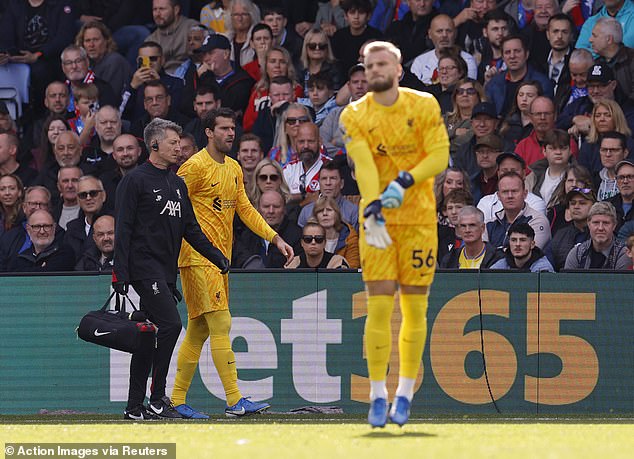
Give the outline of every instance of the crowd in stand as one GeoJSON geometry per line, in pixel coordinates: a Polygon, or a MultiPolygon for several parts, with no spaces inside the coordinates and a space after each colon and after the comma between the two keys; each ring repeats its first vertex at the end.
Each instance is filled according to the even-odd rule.
{"type": "MultiPolygon", "coordinates": [[[[439,268],[481,268],[550,271],[566,269],[631,269],[634,256],[634,11],[634,0],[465,0],[217,0],[0,0],[0,75],[16,75],[29,66],[28,102],[19,117],[8,99],[0,102],[0,272],[111,271],[113,257],[115,192],[122,177],[149,157],[142,130],[154,118],[167,119],[182,125],[181,164],[208,144],[202,120],[214,108],[228,107],[240,114],[232,155],[241,164],[247,196],[265,219],[298,254],[289,265],[276,248],[236,221],[232,268],[359,268],[359,194],[338,121],[344,108],[368,93],[362,48],[373,40],[389,40],[403,51],[401,86],[429,93],[438,100],[450,139],[450,164],[436,180],[439,240],[437,260],[439,268]]],[[[0,77],[0,88],[10,85],[0,77]]]]}

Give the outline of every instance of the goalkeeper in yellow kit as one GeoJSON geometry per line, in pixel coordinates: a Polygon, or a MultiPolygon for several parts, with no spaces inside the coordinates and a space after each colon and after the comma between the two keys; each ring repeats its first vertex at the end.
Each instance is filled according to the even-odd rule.
{"type": "MultiPolygon", "coordinates": [[[[242,416],[264,411],[270,407],[267,403],[255,402],[243,397],[237,385],[237,372],[229,335],[231,324],[228,300],[228,276],[194,250],[187,242],[183,242],[178,262],[184,294],[188,310],[188,323],[185,338],[178,353],[176,378],[171,399],[177,411],[185,418],[205,419],[209,417],[186,405],[186,396],[199,360],[204,342],[209,338],[213,362],[224,387],[227,406],[224,413],[228,416],[242,416]]],[[[235,134],[235,113],[230,109],[223,108],[209,112],[202,120],[208,140],[207,146],[189,159],[178,169],[178,175],[184,179],[195,214],[205,235],[227,258],[231,259],[233,236],[233,221],[236,211],[246,226],[259,236],[273,243],[289,261],[294,257],[293,250],[266,222],[251,204],[245,192],[241,167],[235,160],[225,155],[230,152],[235,134]]]]}
{"type": "Polygon", "coordinates": [[[374,427],[383,427],[388,419],[401,426],[408,420],[416,377],[421,364],[426,335],[426,315],[429,291],[435,273],[437,244],[437,230],[436,207],[433,190],[433,177],[447,167],[449,154],[449,141],[438,103],[433,96],[397,86],[402,71],[400,50],[389,42],[373,42],[366,47],[363,55],[370,93],[346,107],[340,118],[349,157],[354,163],[356,177],[362,198],[363,226],[360,242],[361,263],[368,296],[368,312],[365,327],[365,339],[369,377],[371,385],[368,421],[374,427]],[[399,382],[389,414],[386,376],[391,347],[391,320],[394,294],[398,287],[403,318],[399,335],[399,382]]]}

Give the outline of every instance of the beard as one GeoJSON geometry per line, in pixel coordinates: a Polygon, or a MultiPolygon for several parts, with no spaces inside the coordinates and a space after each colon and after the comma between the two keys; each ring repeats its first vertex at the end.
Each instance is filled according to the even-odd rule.
{"type": "Polygon", "coordinates": [[[389,79],[382,80],[376,80],[372,82],[368,81],[368,90],[374,92],[382,92],[387,91],[393,88],[395,84],[393,80],[389,79]]]}

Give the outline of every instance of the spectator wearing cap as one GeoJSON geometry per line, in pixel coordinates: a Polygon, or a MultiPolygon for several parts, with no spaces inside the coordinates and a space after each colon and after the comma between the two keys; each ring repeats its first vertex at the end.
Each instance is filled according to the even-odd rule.
{"type": "Polygon", "coordinates": [[[593,190],[589,188],[581,188],[575,187],[566,194],[565,201],[566,208],[570,216],[570,222],[556,232],[553,237],[550,247],[552,254],[553,265],[557,271],[564,267],[568,254],[573,247],[586,241],[590,238],[587,222],[589,213],[592,206],[596,201],[596,197],[593,190]]]}
{"type": "MultiPolygon", "coordinates": [[[[412,63],[411,68],[412,73],[418,77],[424,84],[429,85],[434,84],[439,82],[439,59],[442,51],[453,51],[457,34],[457,31],[453,19],[445,14],[439,14],[432,19],[428,33],[428,37],[434,45],[432,49],[417,56],[412,63]]],[[[459,56],[463,59],[467,66],[467,76],[472,79],[477,79],[477,64],[475,58],[470,54],[461,50],[459,56]]]]}
{"type": "Polygon", "coordinates": [[[507,243],[505,249],[505,256],[493,264],[489,269],[513,270],[523,272],[554,272],[554,269],[536,242],[536,237],[534,229],[527,223],[523,222],[517,222],[509,227],[507,235],[507,243]]]}
{"type": "Polygon", "coordinates": [[[498,171],[497,158],[503,151],[503,143],[501,138],[495,134],[489,134],[477,139],[475,147],[476,161],[478,166],[481,170],[472,184],[471,188],[474,200],[477,204],[481,197],[495,193],[497,189],[498,178],[497,171],[498,171]]]}
{"type": "Polygon", "coordinates": [[[616,167],[616,178],[619,194],[607,200],[615,207],[617,216],[616,227],[617,232],[625,223],[634,221],[634,212],[633,208],[634,200],[634,160],[628,159],[619,162],[616,167]]]}
{"type": "Polygon", "coordinates": [[[506,70],[499,72],[488,81],[485,86],[485,91],[488,100],[492,102],[495,106],[497,115],[506,116],[511,108],[518,85],[523,81],[528,80],[538,81],[542,86],[545,96],[552,99],[553,95],[553,84],[546,76],[532,68],[527,62],[529,54],[525,41],[522,37],[515,35],[511,35],[504,38],[502,45],[502,49],[503,59],[506,65],[506,70]]]}
{"type": "MultiPolygon", "coordinates": [[[[501,176],[507,173],[513,172],[525,179],[526,162],[520,156],[511,151],[506,151],[496,157],[496,162],[498,166],[498,183],[501,176]]],[[[482,197],[476,206],[485,214],[485,223],[495,219],[495,214],[500,211],[503,207],[500,197],[497,191],[495,193],[482,197]]],[[[539,197],[527,190],[525,201],[530,207],[545,215],[546,213],[546,203],[539,197]]]]}
{"type": "MultiPolygon", "coordinates": [[[[539,96],[531,102],[529,115],[533,129],[530,135],[519,142],[514,151],[524,159],[528,167],[545,156],[543,154],[544,140],[546,135],[555,129],[555,118],[556,116],[554,104],[549,97],[539,96]]],[[[569,137],[569,145],[571,154],[576,157],[578,153],[578,147],[573,139],[569,137]]]]}
{"type": "Polygon", "coordinates": [[[599,201],[604,201],[616,196],[619,192],[616,176],[616,166],[628,156],[629,152],[626,145],[626,137],[621,133],[614,131],[609,131],[602,134],[599,140],[599,153],[602,169],[594,175],[593,179],[595,187],[598,190],[597,197],[599,201]]]}
{"type": "Polygon", "coordinates": [[[620,23],[624,32],[623,41],[624,45],[628,47],[634,47],[634,2],[631,0],[608,0],[599,10],[596,14],[587,18],[583,24],[575,47],[582,48],[592,51],[592,46],[590,40],[595,24],[600,18],[607,17],[613,17],[620,23]]]}
{"type": "Polygon", "coordinates": [[[341,28],[335,32],[331,39],[333,48],[333,53],[344,69],[349,69],[357,63],[359,50],[363,44],[370,40],[377,40],[382,39],[383,35],[381,31],[369,25],[368,24],[372,10],[372,5],[370,0],[344,0],[341,4],[348,26],[341,28]]]}
{"type": "Polygon", "coordinates": [[[544,158],[534,162],[528,168],[532,171],[525,179],[527,189],[543,199],[546,203],[550,202],[552,195],[559,184],[565,177],[567,166],[571,159],[571,140],[569,134],[564,131],[555,129],[546,133],[543,139],[542,153],[544,158]]]}
{"type": "Polygon", "coordinates": [[[157,27],[155,31],[147,37],[147,41],[153,41],[161,45],[165,59],[165,66],[166,72],[171,73],[177,70],[180,65],[187,59],[187,39],[188,33],[191,27],[198,24],[195,20],[182,16],[180,3],[176,0],[153,0],[152,7],[152,12],[154,23],[157,27]]]}
{"type": "Polygon", "coordinates": [[[607,63],[613,70],[618,83],[625,96],[631,100],[634,100],[634,49],[623,46],[623,30],[621,24],[617,19],[610,17],[604,17],[597,20],[592,30],[590,41],[593,50],[599,57],[599,59],[607,63]]]}
{"type": "Polygon", "coordinates": [[[625,245],[615,237],[614,233],[617,222],[616,210],[610,202],[596,202],[591,208],[588,215],[588,225],[590,236],[588,240],[572,248],[566,259],[564,269],[585,270],[589,269],[612,270],[620,270],[629,269],[632,265],[632,261],[627,255],[625,245]]]}
{"type": "Polygon", "coordinates": [[[196,52],[203,54],[202,60],[206,71],[200,76],[200,84],[205,84],[206,80],[210,80],[209,84],[217,83],[220,87],[220,94],[221,106],[230,108],[239,113],[238,118],[240,120],[248,104],[251,90],[255,82],[246,72],[235,63],[231,61],[231,44],[228,38],[219,34],[212,34],[205,38],[202,45],[196,52]]]}

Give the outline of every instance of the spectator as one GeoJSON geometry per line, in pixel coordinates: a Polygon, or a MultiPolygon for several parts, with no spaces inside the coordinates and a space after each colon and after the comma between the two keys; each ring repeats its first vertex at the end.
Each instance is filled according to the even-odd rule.
{"type": "Polygon", "coordinates": [[[97,87],[93,84],[80,83],[76,85],[74,92],[75,100],[75,116],[67,120],[72,130],[79,135],[81,145],[87,145],[92,139],[95,133],[94,129],[96,112],[99,106],[98,101],[99,95],[97,87]]]}
{"type": "MultiPolygon", "coordinates": [[[[485,19],[488,13],[496,10],[496,4],[495,0],[472,0],[469,8],[464,8],[455,16],[454,21],[458,29],[458,37],[457,42],[460,47],[470,54],[482,53],[485,48],[483,41],[483,31],[486,24],[485,19]]],[[[509,24],[514,22],[509,19],[509,24]]]]}
{"type": "Polygon", "coordinates": [[[230,20],[229,16],[230,12],[229,8],[232,0],[214,0],[205,5],[201,10],[200,15],[200,23],[217,33],[225,33],[225,24],[230,20]]]}
{"type": "Polygon", "coordinates": [[[195,113],[190,102],[194,100],[195,91],[199,87],[198,83],[199,75],[205,72],[202,59],[202,54],[195,51],[201,47],[206,37],[211,33],[206,27],[199,25],[194,25],[189,29],[187,40],[187,51],[188,59],[183,62],[173,74],[174,78],[181,79],[184,83],[183,93],[181,100],[180,111],[187,116],[191,118],[195,118],[195,113]]]}
{"type": "Polygon", "coordinates": [[[509,228],[507,237],[508,241],[504,258],[497,261],[490,267],[491,269],[512,270],[516,270],[524,272],[554,272],[554,268],[540,249],[536,244],[534,230],[528,223],[516,222],[509,228]]]}
{"type": "Polygon", "coordinates": [[[570,79],[569,60],[572,52],[574,35],[573,34],[574,24],[568,15],[560,13],[550,17],[546,31],[550,52],[547,53],[542,70],[555,84],[554,91],[555,97],[555,101],[560,100],[562,92],[568,92],[570,85],[570,79]]]}
{"type": "Polygon", "coordinates": [[[437,226],[438,230],[438,250],[437,259],[439,262],[454,248],[459,248],[463,246],[463,241],[459,232],[458,223],[458,218],[460,210],[464,207],[473,206],[474,202],[472,195],[467,191],[463,189],[455,189],[448,192],[441,204],[441,208],[442,220],[440,218],[437,226]]]}
{"type": "MultiPolygon", "coordinates": [[[[440,82],[439,58],[442,51],[448,51],[456,53],[455,47],[455,43],[457,32],[454,22],[448,15],[443,14],[439,14],[432,19],[428,33],[428,37],[434,45],[432,49],[416,57],[413,61],[411,66],[411,70],[426,86],[440,82]]],[[[473,56],[464,51],[460,50],[459,55],[467,65],[466,76],[475,80],[477,77],[477,64],[473,56]]]]}
{"type": "Polygon", "coordinates": [[[282,167],[289,163],[298,159],[298,155],[295,143],[301,125],[312,122],[311,114],[307,106],[296,103],[291,103],[282,114],[275,136],[272,147],[268,154],[269,158],[279,163],[282,167]]]}
{"type": "Polygon", "coordinates": [[[114,241],[115,230],[114,217],[107,215],[103,215],[95,220],[93,227],[93,237],[95,246],[88,249],[81,257],[75,266],[75,271],[84,271],[111,272],[113,267],[114,241]]]}
{"type": "Polygon", "coordinates": [[[46,210],[35,210],[27,219],[26,229],[31,243],[10,260],[6,271],[13,272],[49,272],[72,271],[76,260],[71,249],[57,241],[55,237],[55,223],[50,213],[46,210]]]}
{"type": "Polygon", "coordinates": [[[434,181],[434,193],[437,207],[438,219],[439,224],[446,224],[447,222],[442,209],[445,198],[449,192],[455,189],[463,189],[470,193],[470,179],[464,170],[453,166],[450,166],[439,174],[436,177],[434,181]]]}
{"type": "MultiPolygon", "coordinates": [[[[579,163],[587,168],[593,173],[599,172],[603,168],[600,153],[600,139],[606,133],[615,131],[622,135],[625,140],[625,146],[634,151],[634,142],[631,135],[632,131],[628,125],[623,112],[618,103],[613,100],[605,99],[596,102],[592,108],[590,119],[589,131],[582,146],[579,155],[579,163]]],[[[601,191],[599,194],[599,200],[604,200],[601,196],[601,191]]]]}
{"type": "Polygon", "coordinates": [[[180,144],[181,148],[179,160],[175,166],[175,167],[179,167],[183,164],[192,156],[199,151],[194,137],[192,134],[183,132],[180,136],[180,144]]]}
{"type": "Polygon", "coordinates": [[[496,261],[498,257],[494,246],[483,241],[482,237],[485,231],[484,216],[480,210],[472,206],[466,206],[461,208],[458,214],[458,223],[457,227],[463,243],[460,247],[452,247],[448,253],[442,258],[439,267],[446,269],[473,269],[488,268],[496,261]]]}
{"type": "Polygon", "coordinates": [[[550,78],[556,85],[556,78],[552,78],[548,73],[547,59],[551,49],[548,37],[548,25],[551,17],[559,12],[559,5],[557,0],[534,0],[533,14],[533,18],[527,26],[521,29],[521,33],[528,43],[529,57],[529,63],[536,69],[550,78]]]}
{"type": "Polygon", "coordinates": [[[588,96],[588,90],[586,85],[588,73],[594,62],[591,53],[584,49],[574,49],[569,55],[567,66],[570,76],[570,80],[568,83],[564,77],[560,77],[555,94],[554,102],[559,115],[557,121],[557,127],[568,129],[572,120],[571,118],[563,113],[565,109],[575,101],[588,96]]]}
{"type": "Polygon", "coordinates": [[[528,223],[533,229],[535,233],[534,240],[540,249],[545,247],[551,238],[550,226],[544,214],[530,207],[525,201],[527,191],[525,187],[523,177],[515,172],[509,172],[500,176],[498,184],[498,192],[503,209],[495,213],[495,219],[487,223],[485,240],[497,247],[503,247],[508,245],[508,230],[511,225],[517,223],[528,223]]]}
{"type": "Polygon", "coordinates": [[[18,137],[12,133],[6,132],[4,133],[0,133],[0,175],[4,175],[11,174],[17,176],[26,187],[30,186],[37,179],[37,171],[23,164],[18,163],[16,159],[18,153],[19,143],[18,137]]]}
{"type": "Polygon", "coordinates": [[[450,152],[453,156],[459,147],[468,141],[473,134],[471,123],[471,119],[473,110],[477,104],[483,101],[484,97],[484,92],[480,82],[467,78],[458,81],[454,86],[451,103],[453,109],[443,115],[444,120],[447,128],[450,142],[450,152]]]}
{"type": "Polygon", "coordinates": [[[583,48],[592,51],[592,46],[590,40],[594,26],[599,19],[605,17],[611,17],[615,18],[620,22],[622,29],[625,33],[623,39],[623,44],[628,47],[634,47],[634,3],[630,0],[608,0],[595,14],[585,20],[579,34],[575,48],[583,48]]]}
{"type": "MultiPolygon", "coordinates": [[[[137,59],[137,68],[126,86],[122,96],[122,107],[124,107],[124,117],[132,122],[132,123],[143,116],[144,98],[145,85],[151,82],[161,81],[164,84],[171,98],[173,107],[178,108],[189,102],[184,95],[186,91],[183,80],[167,74],[164,67],[165,61],[163,49],[158,42],[146,41],[138,48],[137,59]]],[[[193,88],[191,94],[191,99],[193,102],[193,88]]]]}
{"type": "Polygon", "coordinates": [[[527,189],[543,199],[545,202],[549,203],[554,192],[561,181],[565,179],[566,169],[571,159],[570,140],[570,135],[563,130],[555,130],[547,132],[542,141],[543,145],[542,149],[544,158],[534,162],[530,167],[532,172],[527,177],[525,181],[527,189]]]}
{"type": "MultiPolygon", "coordinates": [[[[496,161],[498,165],[498,185],[500,177],[507,173],[513,172],[521,176],[523,180],[526,178],[525,171],[526,165],[524,161],[520,156],[513,152],[505,152],[497,156],[496,161]]],[[[476,206],[485,214],[485,222],[489,222],[496,219],[495,214],[502,210],[503,206],[498,192],[482,197],[476,206]]],[[[546,203],[539,197],[528,191],[524,201],[533,209],[545,215],[546,211],[546,203]]]]}
{"type": "MultiPolygon", "coordinates": [[[[319,197],[328,197],[334,199],[340,211],[342,221],[351,226],[357,233],[359,228],[358,217],[359,211],[358,206],[351,201],[347,199],[341,194],[344,187],[344,179],[342,175],[341,167],[333,160],[322,165],[319,175],[319,197]]],[[[299,215],[297,222],[300,227],[304,226],[314,213],[315,202],[310,202],[303,207],[299,215]]]]}
{"type": "Polygon", "coordinates": [[[290,55],[285,48],[273,45],[265,55],[262,61],[262,67],[264,71],[260,79],[252,89],[247,107],[243,119],[243,127],[245,131],[251,131],[258,116],[259,112],[271,106],[270,99],[270,86],[273,79],[280,77],[285,77],[291,80],[291,93],[294,94],[293,100],[303,95],[303,87],[297,83],[294,67],[292,63],[290,55]]]}
{"type": "Polygon", "coordinates": [[[298,73],[301,68],[300,56],[302,52],[302,40],[293,29],[292,27],[287,27],[288,23],[288,14],[285,8],[279,5],[269,5],[263,8],[262,15],[262,22],[270,27],[272,31],[274,44],[286,48],[290,54],[296,70],[298,73]]]}
{"type": "Polygon", "coordinates": [[[287,77],[283,76],[277,76],[272,79],[269,85],[267,107],[259,110],[252,131],[256,135],[261,139],[264,151],[269,151],[273,145],[276,133],[280,128],[283,116],[289,105],[295,102],[297,92],[293,92],[293,88],[302,90],[294,81],[287,77]]]}
{"type": "Polygon", "coordinates": [[[71,131],[65,131],[60,133],[55,141],[54,148],[55,161],[49,162],[42,168],[35,182],[46,187],[53,196],[57,193],[57,175],[60,167],[79,166],[81,155],[81,149],[78,135],[71,131]]]}
{"type": "Polygon", "coordinates": [[[440,105],[442,115],[453,110],[452,101],[452,95],[455,84],[460,80],[465,78],[467,73],[467,68],[463,59],[451,50],[443,50],[439,52],[438,69],[438,83],[427,86],[426,91],[431,93],[438,101],[440,105]]]}
{"type": "MultiPolygon", "coordinates": [[[[254,81],[259,82],[262,77],[261,67],[263,62],[265,62],[266,55],[273,46],[273,34],[271,28],[267,25],[263,23],[259,23],[254,25],[251,31],[249,44],[250,48],[254,51],[255,55],[253,60],[241,66],[251,77],[254,81]]],[[[292,60],[289,53],[289,65],[293,66],[292,60]]]]}
{"type": "Polygon", "coordinates": [[[285,267],[289,269],[301,268],[324,269],[349,269],[346,259],[339,255],[330,253],[325,251],[326,241],[326,231],[319,223],[312,221],[307,222],[302,231],[301,246],[303,250],[290,261],[285,267]]]}
{"type": "Polygon", "coordinates": [[[431,21],[436,14],[431,0],[408,0],[410,11],[405,14],[401,20],[395,21],[390,24],[385,33],[385,37],[396,45],[401,50],[403,63],[407,63],[429,49],[427,45],[426,40],[431,21]]]}
{"type": "Polygon", "coordinates": [[[357,64],[359,51],[362,45],[369,40],[373,40],[382,39],[383,35],[382,32],[368,24],[372,10],[372,3],[368,0],[345,0],[341,2],[341,7],[344,13],[347,26],[339,28],[332,36],[331,41],[335,57],[340,63],[342,69],[348,69],[357,64]]]}
{"type": "Polygon", "coordinates": [[[112,153],[114,149],[113,143],[116,137],[121,134],[122,127],[122,123],[119,111],[111,106],[104,106],[99,109],[95,115],[95,129],[96,135],[91,143],[83,149],[81,163],[85,174],[97,176],[115,168],[116,166],[115,162],[112,158],[112,153]]]}
{"type": "Polygon", "coordinates": [[[291,200],[298,201],[303,201],[307,193],[315,192],[319,191],[319,172],[324,162],[330,159],[320,153],[320,146],[319,129],[314,123],[306,123],[299,126],[296,142],[296,145],[299,158],[287,164],[283,170],[285,180],[289,187],[291,195],[291,200]]]}
{"type": "Polygon", "coordinates": [[[300,82],[303,86],[305,95],[309,92],[308,82],[311,76],[318,74],[327,75],[332,82],[333,88],[338,91],[342,84],[342,75],[334,56],[329,38],[322,30],[310,30],[306,34],[302,48],[301,55],[302,71],[300,75],[300,82]]]}
{"type": "Polygon", "coordinates": [[[123,177],[137,166],[142,152],[141,147],[137,138],[130,134],[120,134],[113,142],[113,147],[112,158],[116,164],[116,168],[104,172],[100,177],[104,187],[106,198],[105,207],[111,209],[116,209],[116,190],[119,183],[123,177]]]}
{"type": "Polygon", "coordinates": [[[547,205],[547,217],[550,223],[552,236],[554,236],[558,231],[569,223],[571,219],[566,203],[566,195],[574,188],[585,188],[594,190],[591,176],[589,172],[586,168],[575,163],[566,166],[565,179],[560,182],[547,205]]]}
{"type": "Polygon", "coordinates": [[[499,72],[494,68],[489,69],[488,78],[485,74],[485,91],[488,99],[495,105],[497,114],[503,117],[507,115],[513,103],[513,97],[520,82],[527,80],[536,80],[541,84],[545,95],[551,99],[553,96],[553,87],[552,83],[546,76],[535,70],[528,63],[528,51],[527,46],[523,38],[511,35],[506,37],[502,44],[503,58],[507,68],[506,70],[499,72]]]}
{"type": "MultiPolygon", "coordinates": [[[[277,247],[254,233],[249,229],[245,229],[236,241],[233,256],[232,266],[245,269],[264,268],[283,268],[286,263],[286,257],[280,253],[277,247]]],[[[278,191],[264,191],[259,198],[258,211],[270,226],[296,251],[300,248],[301,229],[288,216],[285,211],[285,197],[278,191]]]]}
{"type": "Polygon", "coordinates": [[[629,152],[626,146],[624,135],[614,131],[607,131],[601,135],[599,142],[600,147],[599,152],[603,168],[595,176],[595,185],[598,190],[597,197],[599,201],[604,201],[610,199],[619,193],[619,189],[617,181],[616,167],[628,156],[629,152]]]}
{"type": "MultiPolygon", "coordinates": [[[[45,113],[34,121],[31,125],[26,127],[25,139],[27,139],[27,146],[40,147],[40,143],[43,127],[47,119],[53,114],[60,115],[64,120],[73,115],[67,109],[69,102],[69,90],[65,83],[58,81],[52,81],[46,88],[44,98],[44,105],[46,109],[45,113]]],[[[35,159],[36,163],[40,158],[36,155],[35,159]]]]}
{"type": "Polygon", "coordinates": [[[498,181],[498,169],[497,158],[503,151],[503,143],[500,137],[494,134],[490,134],[479,138],[476,142],[475,148],[476,162],[481,172],[472,180],[471,189],[476,204],[482,196],[493,194],[497,191],[498,181]]]}
{"type": "Polygon", "coordinates": [[[84,48],[90,60],[90,67],[96,76],[108,82],[116,95],[122,94],[125,85],[131,79],[132,69],[126,59],[116,51],[116,44],[113,39],[112,34],[107,25],[100,21],[90,21],[83,24],[75,39],[75,45],[84,48]]]}
{"type": "Polygon", "coordinates": [[[358,237],[358,233],[353,227],[342,221],[342,215],[336,200],[331,197],[325,196],[320,196],[315,203],[312,216],[326,231],[326,252],[340,255],[347,260],[350,268],[360,268],[360,263],[358,237]]]}
{"type": "Polygon", "coordinates": [[[343,28],[346,23],[342,6],[340,6],[340,0],[327,0],[319,3],[317,14],[313,23],[326,33],[330,38],[339,29],[343,28]]]}
{"type": "Polygon", "coordinates": [[[22,209],[22,205],[24,197],[24,186],[18,176],[14,174],[2,174],[0,177],[0,235],[16,227],[20,226],[24,218],[24,214],[22,209]]]}
{"type": "Polygon", "coordinates": [[[632,264],[627,255],[624,244],[615,238],[614,233],[617,222],[616,210],[610,202],[597,202],[592,206],[588,215],[588,226],[590,234],[590,239],[572,248],[568,255],[564,266],[565,270],[574,269],[585,270],[590,269],[613,270],[620,270],[629,269],[632,264]]]}
{"type": "MultiPolygon", "coordinates": [[[[632,260],[631,264],[634,264],[634,234],[629,236],[628,237],[626,243],[626,252],[627,254],[632,260]]],[[[634,265],[632,267],[634,270],[634,265]]]]}
{"type": "Polygon", "coordinates": [[[617,185],[620,193],[608,200],[615,208],[617,217],[616,226],[617,231],[627,222],[634,220],[634,212],[633,208],[634,198],[634,162],[631,160],[622,160],[616,167],[616,173],[617,185]]]}
{"type": "Polygon", "coordinates": [[[77,187],[80,178],[83,174],[82,170],[76,166],[70,166],[66,167],[61,167],[58,172],[57,187],[60,199],[54,205],[52,214],[58,225],[65,231],[69,222],[78,218],[80,214],[80,210],[79,201],[77,195],[77,187]]]}
{"type": "Polygon", "coordinates": [[[152,13],[154,22],[157,27],[155,31],[147,37],[147,41],[153,41],[161,45],[165,59],[165,69],[167,73],[173,73],[187,58],[187,36],[188,32],[192,26],[197,24],[195,20],[181,16],[181,7],[178,0],[153,0],[152,7],[152,13]]]}
{"type": "Polygon", "coordinates": [[[290,197],[290,192],[285,180],[281,166],[278,163],[266,158],[258,162],[253,173],[254,178],[247,193],[250,201],[258,205],[262,193],[269,191],[278,191],[284,198],[287,203],[290,197]]]}
{"type": "Polygon", "coordinates": [[[308,97],[298,99],[298,102],[307,106],[315,112],[315,125],[320,126],[327,115],[337,107],[334,95],[334,87],[332,81],[327,74],[318,73],[310,76],[307,83],[308,91],[307,93],[308,97]]]}
{"type": "Polygon", "coordinates": [[[566,200],[565,204],[570,217],[570,223],[561,228],[553,237],[551,247],[554,268],[558,271],[564,267],[568,254],[573,247],[586,241],[590,238],[587,222],[589,213],[592,206],[596,201],[596,197],[592,189],[574,187],[566,196],[566,200]]]}
{"type": "Polygon", "coordinates": [[[196,52],[203,53],[203,60],[207,71],[200,76],[201,84],[205,84],[206,81],[212,81],[217,83],[221,89],[220,95],[222,107],[230,108],[239,113],[241,118],[247,107],[249,99],[249,95],[254,83],[253,79],[235,63],[231,62],[231,43],[224,35],[214,34],[207,37],[200,48],[196,52]]]}
{"type": "Polygon", "coordinates": [[[77,194],[81,210],[77,219],[70,221],[67,225],[67,229],[64,238],[64,243],[72,249],[76,260],[80,258],[89,248],[94,246],[93,233],[93,224],[96,218],[105,212],[104,204],[106,200],[106,196],[103,185],[99,179],[91,176],[84,176],[79,179],[77,186],[77,194]]]}
{"type": "MultiPolygon", "coordinates": [[[[247,133],[242,135],[238,141],[238,148],[237,159],[242,169],[244,182],[245,190],[249,190],[255,182],[255,177],[254,173],[257,165],[263,158],[263,151],[259,137],[251,133],[247,133]]],[[[288,239],[283,237],[284,240],[288,241],[288,239]]]]}
{"type": "Polygon", "coordinates": [[[167,88],[160,80],[147,82],[144,86],[143,92],[144,98],[144,106],[145,112],[142,117],[136,120],[132,125],[130,131],[137,137],[141,137],[145,126],[152,120],[158,118],[164,119],[172,121],[181,126],[187,125],[189,121],[185,116],[178,112],[172,104],[172,100],[167,88]]]}
{"type": "Polygon", "coordinates": [[[484,81],[484,76],[490,68],[495,68],[499,71],[504,70],[505,64],[502,58],[502,52],[501,47],[503,39],[509,35],[511,29],[515,24],[508,14],[503,11],[497,9],[493,9],[485,14],[483,18],[482,36],[475,48],[474,56],[478,63],[478,81],[484,81]]]}
{"type": "Polygon", "coordinates": [[[68,109],[71,113],[76,111],[76,99],[74,95],[75,88],[82,83],[93,84],[98,88],[99,105],[106,105],[119,106],[120,98],[120,94],[116,94],[108,82],[95,75],[93,71],[89,69],[89,63],[88,56],[84,48],[73,45],[69,45],[61,52],[61,63],[63,72],[66,78],[69,90],[70,99],[68,109]]]}
{"type": "Polygon", "coordinates": [[[339,123],[340,115],[347,104],[357,100],[364,96],[368,91],[368,86],[365,74],[365,68],[363,64],[355,64],[348,72],[348,81],[340,90],[337,96],[337,101],[344,92],[350,95],[344,99],[343,105],[335,108],[329,112],[324,119],[320,127],[320,133],[326,149],[329,156],[333,157],[344,148],[342,133],[339,123]]]}
{"type": "Polygon", "coordinates": [[[250,47],[250,40],[253,27],[260,22],[260,12],[257,6],[250,0],[233,0],[230,7],[230,20],[224,34],[228,37],[232,44],[231,60],[235,62],[237,66],[242,66],[254,60],[256,56],[254,49],[250,47]]]}
{"type": "MultiPolygon", "coordinates": [[[[530,106],[530,117],[533,128],[533,132],[527,137],[519,142],[515,148],[515,152],[524,159],[526,163],[529,167],[539,160],[543,158],[543,147],[546,135],[555,129],[555,108],[551,99],[544,96],[539,96],[533,100],[530,106]]],[[[569,145],[571,154],[576,157],[578,153],[578,147],[573,139],[569,137],[569,145]]]]}
{"type": "Polygon", "coordinates": [[[203,125],[204,116],[212,110],[220,107],[220,91],[218,87],[215,83],[210,86],[203,85],[196,88],[196,94],[194,98],[193,107],[196,116],[192,120],[188,122],[184,128],[184,132],[194,135],[196,146],[200,149],[204,148],[207,143],[207,139],[203,125]]]}
{"type": "Polygon", "coordinates": [[[513,106],[504,120],[500,129],[500,135],[508,142],[513,144],[515,149],[517,143],[529,136],[533,131],[533,127],[530,112],[530,108],[533,101],[539,96],[543,96],[543,92],[540,83],[530,80],[519,83],[514,99],[513,106]]]}

